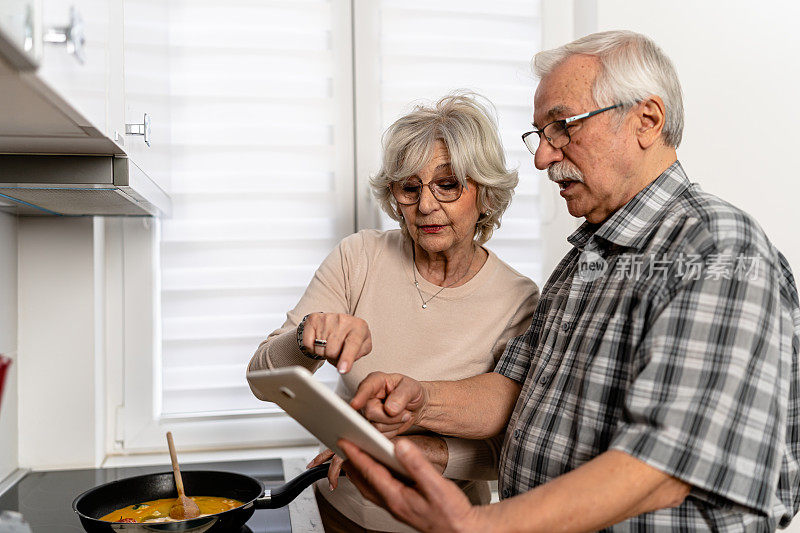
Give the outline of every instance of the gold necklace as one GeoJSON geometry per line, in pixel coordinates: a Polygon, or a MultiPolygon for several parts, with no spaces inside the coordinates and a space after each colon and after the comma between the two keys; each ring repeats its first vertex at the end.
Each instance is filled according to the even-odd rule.
{"type": "Polygon", "coordinates": [[[422,302],[422,309],[427,309],[427,304],[442,292],[443,290],[452,286],[460,281],[469,273],[476,254],[477,248],[473,244],[473,253],[470,262],[466,271],[462,276],[450,284],[441,288],[432,296],[426,301],[422,295],[416,275],[415,248],[414,242],[412,245],[412,273],[414,277],[414,283],[418,293],[422,302]]]}

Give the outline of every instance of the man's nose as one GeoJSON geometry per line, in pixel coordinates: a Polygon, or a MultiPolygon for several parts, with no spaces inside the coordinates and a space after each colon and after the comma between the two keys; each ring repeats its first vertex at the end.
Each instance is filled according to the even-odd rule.
{"type": "Polygon", "coordinates": [[[555,149],[547,140],[543,138],[536,150],[534,158],[535,167],[540,170],[545,170],[553,163],[562,161],[564,157],[562,149],[555,149]]]}

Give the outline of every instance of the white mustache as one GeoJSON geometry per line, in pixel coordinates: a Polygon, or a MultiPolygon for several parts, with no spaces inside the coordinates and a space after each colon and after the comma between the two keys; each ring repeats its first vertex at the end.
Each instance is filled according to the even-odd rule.
{"type": "Polygon", "coordinates": [[[548,177],[550,181],[557,182],[567,180],[572,180],[584,183],[584,178],[582,172],[576,167],[565,161],[561,161],[553,164],[548,167],[548,177]]]}

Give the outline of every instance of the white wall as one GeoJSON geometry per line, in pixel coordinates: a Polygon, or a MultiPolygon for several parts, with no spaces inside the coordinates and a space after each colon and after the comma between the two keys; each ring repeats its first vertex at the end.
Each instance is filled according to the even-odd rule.
{"type": "Polygon", "coordinates": [[[785,1],[755,2],[751,0],[675,0],[668,2],[657,0],[598,0],[597,5],[597,30],[628,29],[647,34],[659,44],[675,63],[685,94],[686,124],[683,142],[678,153],[690,177],[704,188],[752,214],[761,224],[771,239],[787,257],[796,275],[800,272],[800,241],[792,216],[800,199],[800,176],[793,156],[800,140],[800,107],[796,98],[800,85],[800,33],[795,26],[800,18],[800,3],[785,1]]]}
{"type": "Polygon", "coordinates": [[[97,294],[99,278],[95,276],[96,231],[91,217],[70,218],[54,217],[25,217],[18,220],[18,277],[19,319],[18,340],[19,364],[19,466],[41,469],[94,466],[102,460],[104,451],[100,445],[104,423],[97,415],[103,392],[97,388],[103,372],[99,369],[98,322],[97,294]]]}
{"type": "MultiPolygon", "coordinates": [[[[561,259],[572,247],[566,239],[581,223],[583,219],[576,219],[569,214],[564,201],[559,194],[558,187],[547,180],[546,174],[542,173],[540,188],[541,210],[542,268],[543,276],[542,280],[535,280],[543,286],[550,274],[561,259]]],[[[586,0],[575,0],[571,2],[560,0],[542,0],[542,50],[551,49],[570,41],[583,34],[589,25],[589,34],[595,23],[594,9],[586,9],[586,0]]],[[[533,101],[533,93],[529,98],[533,101]]],[[[532,157],[529,164],[533,164],[532,157]]]]}
{"type": "Polygon", "coordinates": [[[0,481],[18,466],[18,428],[17,365],[17,253],[16,218],[0,211],[0,353],[11,357],[13,362],[8,375],[0,409],[0,481]]]}

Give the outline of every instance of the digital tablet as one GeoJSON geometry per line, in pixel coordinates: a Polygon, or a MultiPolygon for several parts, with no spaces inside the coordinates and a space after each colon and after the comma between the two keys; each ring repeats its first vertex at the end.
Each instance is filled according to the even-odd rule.
{"type": "Polygon", "coordinates": [[[337,445],[337,441],[343,438],[353,443],[377,460],[400,474],[408,476],[406,471],[397,460],[394,453],[394,444],[346,402],[327,387],[313,377],[309,371],[301,367],[295,366],[271,370],[248,371],[247,377],[251,390],[261,400],[275,403],[323,443],[341,457],[347,457],[337,445]]]}

